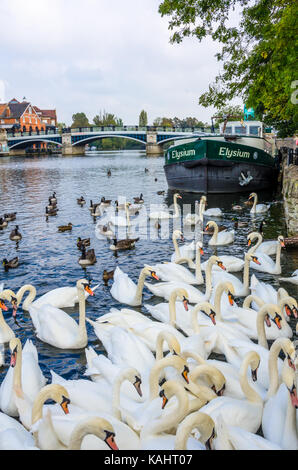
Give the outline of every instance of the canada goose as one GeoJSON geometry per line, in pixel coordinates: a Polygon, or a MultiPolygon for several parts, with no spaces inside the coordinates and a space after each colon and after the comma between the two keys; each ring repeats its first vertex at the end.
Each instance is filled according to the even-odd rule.
{"type": "Polygon", "coordinates": [[[0,228],[3,228],[7,226],[8,224],[8,222],[1,217],[0,220],[0,228]]]}
{"type": "Polygon", "coordinates": [[[56,192],[55,193],[54,191],[52,196],[50,196],[49,200],[51,204],[53,204],[57,203],[56,192]]]}
{"type": "Polygon", "coordinates": [[[18,267],[19,263],[19,261],[18,257],[16,257],[9,261],[5,258],[3,259],[2,263],[4,267],[5,271],[8,271],[9,269],[18,267]]]}
{"type": "Polygon", "coordinates": [[[86,249],[84,245],[83,245],[81,250],[82,252],[82,254],[78,261],[78,263],[82,266],[92,265],[96,263],[96,258],[94,249],[89,249],[86,253],[86,249]]]}
{"type": "Polygon", "coordinates": [[[150,172],[149,171],[146,167],[144,171],[146,172],[144,173],[146,173],[150,172]]]}
{"type": "Polygon", "coordinates": [[[57,208],[57,204],[56,202],[52,203],[51,204],[51,199],[49,196],[49,202],[48,207],[47,205],[48,210],[56,209],[57,208]]]}
{"type": "Polygon", "coordinates": [[[4,214],[4,218],[6,222],[12,221],[16,219],[16,216],[17,212],[13,212],[15,213],[8,213],[4,214]]]}
{"type": "Polygon", "coordinates": [[[133,200],[134,198],[134,203],[137,204],[143,203],[144,202],[143,198],[143,194],[141,193],[139,197],[134,197],[133,200]]]}
{"type": "Polygon", "coordinates": [[[111,250],[123,250],[130,249],[134,247],[136,242],[140,239],[139,238],[133,239],[126,239],[118,240],[118,242],[116,238],[114,238],[113,243],[110,247],[111,250]]]}
{"type": "Polygon", "coordinates": [[[261,235],[263,235],[263,226],[266,225],[267,225],[265,221],[264,220],[262,221],[261,222],[259,226],[259,230],[258,230],[261,235]]]}
{"type": "Polygon", "coordinates": [[[10,240],[14,241],[18,241],[22,239],[22,236],[20,232],[18,231],[19,227],[17,224],[15,228],[10,234],[10,240]]]}
{"type": "Polygon", "coordinates": [[[91,199],[90,202],[89,210],[94,213],[98,205],[99,207],[100,203],[93,203],[93,202],[91,199]]]}
{"type": "Polygon", "coordinates": [[[51,216],[55,216],[57,215],[57,211],[59,210],[58,208],[48,209],[48,207],[46,207],[46,217],[51,216]]]}
{"type": "Polygon", "coordinates": [[[111,204],[112,200],[106,200],[104,196],[101,198],[101,205],[105,206],[109,206],[111,204]]]}
{"type": "Polygon", "coordinates": [[[63,227],[63,225],[58,227],[58,231],[60,232],[71,231],[73,226],[72,223],[68,223],[68,225],[64,225],[63,227]]]}
{"type": "Polygon", "coordinates": [[[116,211],[117,210],[124,210],[125,208],[125,203],[121,204],[118,203],[118,200],[115,200],[116,211]]]}
{"type": "Polygon", "coordinates": [[[87,202],[86,201],[82,195],[80,198],[77,198],[77,203],[82,206],[83,205],[87,202]]]}
{"type": "Polygon", "coordinates": [[[114,275],[114,270],[110,271],[104,270],[103,273],[103,278],[105,285],[108,285],[108,281],[111,279],[113,279],[114,275]]]}
{"type": "Polygon", "coordinates": [[[78,237],[77,240],[77,247],[81,250],[83,246],[85,247],[90,246],[90,238],[82,239],[80,238],[82,237],[78,237]]]}

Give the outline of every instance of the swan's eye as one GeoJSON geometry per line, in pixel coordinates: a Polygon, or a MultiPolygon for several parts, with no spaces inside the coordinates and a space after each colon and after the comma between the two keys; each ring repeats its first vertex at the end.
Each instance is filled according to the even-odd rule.
{"type": "Polygon", "coordinates": [[[261,265],[261,263],[259,262],[257,257],[255,256],[253,256],[252,259],[252,261],[259,265],[261,265]]]}
{"type": "Polygon", "coordinates": [[[115,433],[105,430],[106,438],[104,440],[109,447],[113,450],[119,450],[118,446],[116,444],[114,439],[115,435],[115,433]]]}

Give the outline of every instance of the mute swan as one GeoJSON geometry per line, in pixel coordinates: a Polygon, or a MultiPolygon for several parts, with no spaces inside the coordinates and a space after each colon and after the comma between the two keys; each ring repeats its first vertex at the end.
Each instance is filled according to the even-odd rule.
{"type": "MultiPolygon", "coordinates": [[[[227,272],[237,272],[242,271],[245,261],[237,257],[228,255],[221,255],[220,257],[225,267],[227,272]]],[[[201,264],[201,268],[204,272],[205,271],[208,263],[207,259],[205,262],[201,264]]],[[[216,265],[213,265],[212,271],[213,270],[219,271],[222,269],[216,265]]]]}
{"type": "Polygon", "coordinates": [[[296,424],[296,410],[298,407],[297,391],[295,383],[295,373],[293,369],[288,366],[285,362],[282,372],[282,384],[278,388],[278,384],[272,389],[268,399],[264,407],[262,422],[262,429],[265,438],[278,445],[285,450],[298,450],[298,434],[296,424]]]}
{"type": "Polygon", "coordinates": [[[247,378],[247,370],[249,365],[256,375],[260,362],[260,357],[255,351],[251,351],[246,356],[240,368],[239,375],[241,387],[246,397],[246,400],[241,400],[224,396],[216,398],[200,409],[200,411],[209,415],[214,420],[215,424],[219,415],[221,415],[225,423],[234,426],[238,426],[250,432],[256,433],[260,426],[262,418],[263,408],[263,400],[249,384],[247,378]]]}
{"type": "MultiPolygon", "coordinates": [[[[265,283],[263,281],[259,281],[255,275],[253,274],[251,277],[250,286],[251,294],[255,295],[255,296],[260,298],[266,303],[278,303],[277,291],[274,288],[271,284],[265,283]]],[[[253,306],[254,308],[254,303],[253,306]]]]}
{"type": "Polygon", "coordinates": [[[205,210],[206,205],[207,203],[207,199],[205,195],[204,194],[201,198],[201,203],[202,211],[203,215],[207,217],[209,216],[218,217],[222,217],[223,215],[223,214],[220,208],[211,208],[207,210],[205,210]]]}
{"type": "Polygon", "coordinates": [[[220,258],[215,256],[211,256],[208,261],[206,272],[206,282],[205,295],[200,291],[191,285],[184,282],[163,282],[155,284],[150,284],[145,282],[145,286],[155,295],[169,300],[172,291],[177,288],[183,288],[187,291],[188,297],[190,303],[197,303],[203,300],[208,300],[211,294],[211,273],[212,267],[215,263],[224,270],[226,270],[220,258]]]}
{"type": "Polygon", "coordinates": [[[208,243],[210,245],[223,245],[230,244],[234,242],[235,234],[235,230],[227,231],[223,231],[219,232],[218,229],[218,225],[213,221],[208,221],[206,225],[206,230],[210,229],[208,228],[210,227],[214,227],[214,232],[208,243]]]}
{"type": "Polygon", "coordinates": [[[214,422],[210,416],[204,413],[200,412],[195,412],[190,414],[181,422],[177,428],[176,436],[175,441],[175,450],[190,450],[188,446],[188,438],[190,434],[193,429],[197,429],[200,434],[199,441],[205,445],[206,450],[212,450],[212,441],[214,437],[214,430],[215,426],[214,422]]]}
{"type": "Polygon", "coordinates": [[[24,428],[17,420],[9,416],[4,413],[0,413],[0,450],[40,450],[35,445],[34,439],[31,433],[24,428]]]}
{"type": "MultiPolygon", "coordinates": [[[[277,246],[278,246],[279,242],[278,238],[277,240],[271,240],[261,241],[257,248],[257,252],[260,253],[267,254],[268,256],[275,255],[277,246]]],[[[255,233],[259,233],[262,237],[262,234],[259,232],[255,232],[255,233]]]]}
{"type": "Polygon", "coordinates": [[[174,211],[175,211],[173,215],[168,212],[160,210],[161,211],[150,212],[149,215],[149,219],[166,219],[175,218],[180,216],[180,212],[179,207],[177,203],[177,198],[182,199],[182,197],[178,194],[180,193],[175,193],[173,197],[174,211]]]}
{"type": "MultiPolygon", "coordinates": [[[[45,305],[51,305],[52,307],[61,308],[74,307],[79,301],[78,292],[77,287],[63,287],[54,289],[46,293],[35,300],[36,296],[36,288],[29,284],[21,287],[17,292],[15,296],[17,299],[17,305],[20,305],[26,292],[30,292],[26,298],[23,303],[22,308],[27,311],[29,310],[29,306],[33,306],[39,308],[45,305]]],[[[86,300],[91,294],[89,286],[87,287],[84,292],[86,300]]],[[[97,286],[92,287],[92,292],[98,288],[99,284],[95,285],[97,286]]]]}
{"type": "Polygon", "coordinates": [[[35,328],[37,337],[41,340],[53,346],[63,349],[79,349],[84,348],[87,344],[87,336],[85,316],[85,297],[84,292],[87,288],[89,295],[94,295],[87,280],[82,279],[77,281],[77,293],[79,300],[79,324],[71,317],[62,310],[55,308],[50,305],[44,305],[40,308],[29,305],[29,311],[33,324],[35,328]]]}
{"type": "MultiPolygon", "coordinates": [[[[68,450],[79,450],[82,448],[82,444],[85,437],[91,435],[95,436],[105,443],[112,450],[119,450],[117,445],[115,441],[115,432],[112,424],[108,421],[102,418],[96,417],[92,417],[94,418],[85,419],[79,422],[75,427],[72,432],[70,437],[70,441],[68,446],[68,450]]],[[[91,450],[99,448],[94,444],[86,448],[91,450]]]]}
{"type": "Polygon", "coordinates": [[[175,251],[171,256],[171,262],[182,264],[182,260],[185,264],[187,262],[190,268],[191,267],[195,267],[192,263],[191,265],[188,259],[193,260],[195,256],[195,246],[194,241],[188,244],[184,244],[183,246],[179,247],[177,243],[177,239],[180,238],[182,239],[180,240],[184,240],[182,232],[179,230],[174,230],[172,236],[173,243],[174,245],[175,251]]]}
{"type": "Polygon", "coordinates": [[[2,310],[7,311],[8,307],[4,304],[3,300],[7,300],[7,301],[11,302],[12,298],[15,298],[15,295],[13,291],[7,289],[0,292],[0,344],[6,343],[10,341],[10,339],[14,338],[15,337],[15,333],[14,332],[6,322],[2,312],[2,310]]]}
{"type": "Polygon", "coordinates": [[[298,269],[296,270],[295,270],[291,276],[292,277],[286,278],[279,278],[280,281],[288,282],[292,283],[296,285],[298,285],[298,269]]]}
{"type": "Polygon", "coordinates": [[[212,273],[212,286],[215,287],[219,282],[228,281],[232,283],[235,289],[235,295],[240,297],[249,295],[249,264],[251,260],[258,264],[259,262],[257,256],[252,255],[248,253],[245,253],[245,260],[243,274],[243,282],[240,281],[236,276],[229,273],[226,273],[214,271],[212,273]]]}
{"type": "MultiPolygon", "coordinates": [[[[259,260],[260,264],[250,263],[250,267],[262,272],[273,274],[281,274],[281,265],[280,261],[281,255],[281,247],[285,247],[284,240],[284,236],[278,236],[278,243],[276,246],[276,261],[274,262],[267,254],[258,252],[258,244],[249,251],[251,253],[257,255],[259,260]]],[[[259,239],[259,243],[261,242],[262,238],[261,234],[257,233],[258,232],[254,232],[248,235],[249,242],[254,241],[256,237],[259,239]]]]}
{"type": "Polygon", "coordinates": [[[111,295],[119,302],[133,306],[137,306],[142,304],[142,294],[146,276],[149,276],[159,280],[159,279],[154,270],[151,266],[145,265],[141,271],[139,277],[138,283],[137,285],[129,278],[127,274],[122,271],[117,265],[117,267],[114,273],[114,281],[112,287],[110,291],[111,295]]]}
{"type": "Polygon", "coordinates": [[[192,274],[188,269],[181,265],[176,263],[171,262],[167,263],[159,263],[153,266],[154,270],[155,270],[158,277],[163,281],[179,281],[186,282],[190,284],[203,284],[204,281],[201,270],[201,261],[200,256],[204,254],[202,247],[202,242],[197,242],[196,247],[196,252],[195,275],[192,274]]]}
{"type": "Polygon", "coordinates": [[[36,347],[33,344],[31,340],[27,340],[22,351],[21,341],[17,338],[12,338],[9,344],[11,355],[10,367],[0,386],[0,404],[1,410],[10,416],[16,417],[19,416],[19,412],[16,401],[16,391],[25,394],[25,395],[29,401],[33,402],[40,390],[45,385],[46,381],[38,364],[38,356],[36,347]]]}
{"type": "Polygon", "coordinates": [[[253,192],[253,193],[250,194],[248,200],[254,199],[253,205],[250,211],[251,216],[252,215],[260,213],[263,213],[268,211],[270,207],[270,205],[261,204],[257,204],[258,200],[258,198],[257,194],[253,192]]]}

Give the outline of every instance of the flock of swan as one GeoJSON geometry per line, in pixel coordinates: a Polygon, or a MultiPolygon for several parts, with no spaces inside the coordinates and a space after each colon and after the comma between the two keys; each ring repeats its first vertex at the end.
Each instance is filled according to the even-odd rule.
{"type": "MultiPolygon", "coordinates": [[[[17,293],[8,288],[0,291],[0,343],[10,351],[10,366],[0,386],[0,449],[45,450],[83,449],[118,450],[298,450],[298,434],[297,357],[290,320],[298,318],[297,301],[283,288],[276,290],[269,284],[258,280],[257,271],[277,275],[281,274],[282,235],[275,241],[263,241],[259,231],[247,235],[247,251],[243,257],[220,255],[220,247],[234,242],[236,231],[220,230],[212,217],[224,217],[220,209],[205,210],[206,199],[203,195],[194,213],[185,216],[185,223],[191,225],[203,223],[207,229],[214,228],[208,243],[219,247],[219,253],[201,264],[206,235],[189,244],[179,245],[177,240],[184,240],[182,231],[174,229],[172,236],[174,251],[170,259],[143,266],[136,283],[118,266],[115,270],[110,294],[121,305],[91,321],[86,312],[86,298],[96,296],[97,285],[92,287],[88,279],[79,279],[75,286],[57,288],[37,298],[36,288],[30,284],[20,287],[17,293]],[[51,383],[47,383],[40,367],[37,348],[30,339],[23,345],[2,314],[11,308],[14,317],[20,307],[29,313],[38,339],[54,348],[65,350],[84,350],[86,359],[85,377],[69,380],[51,370],[51,383]],[[91,325],[96,336],[103,346],[106,354],[98,354],[88,343],[87,324],[91,325]],[[144,302],[144,288],[162,300],[154,305],[144,302]],[[79,310],[78,323],[62,309],[77,305],[79,310]],[[148,316],[133,308],[143,306],[148,316]],[[56,404],[46,404],[50,398],[56,404]],[[215,359],[219,353],[224,360],[215,359]],[[249,275],[253,268],[257,273],[249,275]],[[236,274],[241,273],[242,281],[236,274]]],[[[150,212],[150,219],[178,218],[177,200],[181,195],[174,194],[174,214],[162,210],[150,212]]],[[[130,225],[129,204],[124,204],[126,218],[119,215],[109,219],[111,225],[130,225]]],[[[252,192],[253,214],[269,210],[269,206],[257,204],[257,195],[252,192]]],[[[0,366],[4,360],[3,352],[0,356],[0,366]]]]}

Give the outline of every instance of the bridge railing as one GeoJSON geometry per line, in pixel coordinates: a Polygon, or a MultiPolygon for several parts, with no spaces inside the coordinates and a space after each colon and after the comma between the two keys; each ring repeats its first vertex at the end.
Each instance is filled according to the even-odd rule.
{"type": "Polygon", "coordinates": [[[44,131],[25,131],[27,132],[12,130],[8,130],[7,132],[7,136],[8,138],[15,137],[32,136],[47,135],[54,135],[59,134],[59,129],[57,128],[53,129],[49,129],[44,131]]]}
{"type": "Polygon", "coordinates": [[[186,128],[182,127],[153,126],[131,126],[127,125],[123,126],[112,126],[92,126],[88,127],[66,128],[62,128],[62,133],[76,133],[109,132],[133,131],[144,132],[176,132],[187,133],[202,132],[211,133],[213,132],[211,128],[195,127],[190,127],[186,128]]]}

